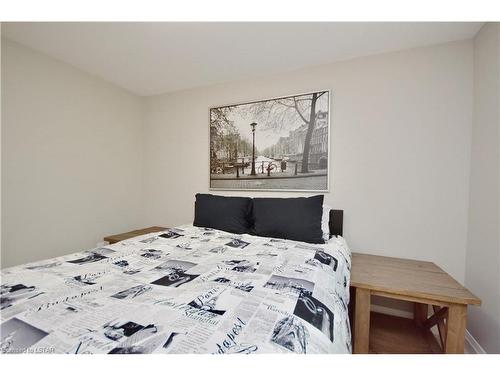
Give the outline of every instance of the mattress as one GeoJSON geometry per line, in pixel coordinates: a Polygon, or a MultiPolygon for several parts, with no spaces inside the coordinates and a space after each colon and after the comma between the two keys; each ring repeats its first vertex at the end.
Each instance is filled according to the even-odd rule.
{"type": "Polygon", "coordinates": [[[212,229],[187,225],[141,236],[100,248],[1,270],[1,352],[6,353],[105,353],[116,354],[139,353],[210,353],[215,354],[246,353],[351,353],[351,337],[348,313],[351,254],[344,238],[338,237],[319,245],[288,240],[233,234],[212,229]]]}

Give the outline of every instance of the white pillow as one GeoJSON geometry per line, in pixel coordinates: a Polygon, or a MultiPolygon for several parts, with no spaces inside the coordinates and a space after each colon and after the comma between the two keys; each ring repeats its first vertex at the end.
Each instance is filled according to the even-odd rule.
{"type": "Polygon", "coordinates": [[[328,241],[330,237],[329,226],[329,214],[332,207],[326,204],[323,204],[323,208],[321,226],[323,234],[323,240],[328,241]]]}

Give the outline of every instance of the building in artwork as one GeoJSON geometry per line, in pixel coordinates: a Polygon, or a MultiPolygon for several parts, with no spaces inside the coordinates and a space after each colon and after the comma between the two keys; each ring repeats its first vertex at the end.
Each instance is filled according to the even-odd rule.
{"type": "MultiPolygon", "coordinates": [[[[328,118],[328,112],[324,111],[319,111],[316,116],[316,121],[311,140],[309,159],[310,169],[326,169],[328,162],[328,133],[329,129],[328,118]]],[[[286,158],[291,161],[301,162],[308,125],[304,124],[298,128],[291,131],[287,137],[280,137],[277,143],[267,148],[263,153],[267,156],[276,159],[286,158]]]]}
{"type": "Polygon", "coordinates": [[[311,141],[310,158],[310,163],[314,165],[317,169],[326,169],[328,162],[328,112],[319,111],[316,117],[316,122],[311,141]]]}

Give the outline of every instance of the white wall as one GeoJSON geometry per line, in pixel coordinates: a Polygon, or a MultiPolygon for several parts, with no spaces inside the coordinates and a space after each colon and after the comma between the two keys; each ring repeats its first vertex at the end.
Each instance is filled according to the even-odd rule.
{"type": "Polygon", "coordinates": [[[481,344],[486,351],[492,353],[500,353],[500,245],[499,240],[500,170],[500,52],[500,23],[491,23],[484,26],[474,40],[474,115],[472,137],[470,191],[467,256],[466,261],[466,285],[481,297],[483,302],[482,307],[469,310],[468,329],[481,344]]]}
{"type": "MultiPolygon", "coordinates": [[[[2,214],[1,216],[2,208],[2,200],[1,198],[2,194],[2,190],[1,177],[0,180],[0,269],[2,266],[1,254],[2,232],[2,214]]],[[[2,131],[2,127],[1,125],[0,127],[0,178],[2,175],[2,165],[1,161],[2,149],[2,136],[1,138],[2,131]]],[[[2,49],[1,47],[3,40],[1,37],[1,22],[0,24],[0,62],[2,61],[2,49]]],[[[1,97],[2,99],[2,90],[0,90],[0,126],[1,124],[2,112],[1,97]]],[[[0,86],[1,88],[1,72],[2,68],[0,63],[0,86]]]]}
{"type": "Polygon", "coordinates": [[[61,255],[92,247],[105,235],[132,229],[142,224],[141,210],[142,188],[142,106],[141,99],[65,64],[9,41],[2,40],[2,261],[2,267],[61,255]]]}
{"type": "MultiPolygon", "coordinates": [[[[459,280],[464,281],[472,108],[472,41],[463,41],[436,46],[357,59],[261,79],[224,84],[147,98],[145,105],[145,224],[175,225],[192,222],[194,193],[208,191],[209,139],[208,110],[210,106],[321,89],[332,89],[331,193],[326,195],[326,202],[345,211],[345,234],[352,248],[356,251],[434,261],[459,280]]],[[[278,195],[267,192],[258,195],[278,195]]],[[[302,195],[290,193],[286,196],[302,195]]]]}
{"type": "MultiPolygon", "coordinates": [[[[2,267],[60,255],[91,247],[105,235],[151,224],[175,225],[192,221],[194,193],[208,191],[208,110],[210,106],[327,88],[332,90],[331,192],[325,196],[328,203],[345,210],[345,235],[355,251],[435,261],[483,299],[483,307],[470,309],[469,329],[489,352],[499,352],[500,322],[500,256],[498,242],[499,222],[500,68],[499,28],[497,24],[485,26],[474,42],[465,41],[357,59],[256,80],[230,83],[141,99],[76,69],[14,43],[2,39],[2,267]],[[469,164],[471,168],[469,199],[469,164]]],[[[298,196],[302,193],[250,193],[263,196],[298,196]]],[[[222,193],[236,195],[246,192],[222,193]]]]}

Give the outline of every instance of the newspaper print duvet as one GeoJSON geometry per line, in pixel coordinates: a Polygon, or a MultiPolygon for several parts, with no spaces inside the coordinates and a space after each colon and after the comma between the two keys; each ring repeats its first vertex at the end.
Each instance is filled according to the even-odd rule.
{"type": "Polygon", "coordinates": [[[351,353],[351,339],[347,308],[349,292],[351,254],[343,238],[333,238],[325,245],[315,245],[294,241],[233,234],[212,229],[184,226],[160,232],[141,236],[101,248],[3,270],[1,284],[1,352],[6,353],[168,353],[351,353]]]}

